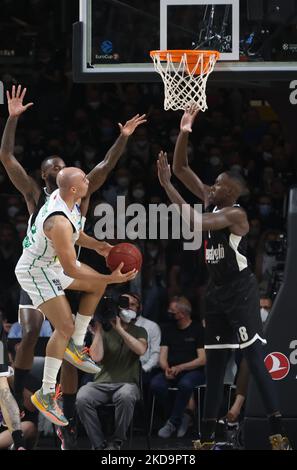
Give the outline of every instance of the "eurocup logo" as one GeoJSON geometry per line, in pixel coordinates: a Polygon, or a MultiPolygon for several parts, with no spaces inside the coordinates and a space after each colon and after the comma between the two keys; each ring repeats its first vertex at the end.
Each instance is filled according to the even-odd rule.
{"type": "Polygon", "coordinates": [[[279,352],[272,352],[266,356],[265,361],[264,359],[265,365],[271,376],[273,380],[281,380],[285,378],[288,374],[290,369],[290,363],[288,359],[283,353],[279,352]]]}
{"type": "Polygon", "coordinates": [[[111,54],[113,50],[113,45],[111,41],[107,40],[106,40],[102,42],[100,47],[101,47],[102,52],[105,54],[111,54]]]}

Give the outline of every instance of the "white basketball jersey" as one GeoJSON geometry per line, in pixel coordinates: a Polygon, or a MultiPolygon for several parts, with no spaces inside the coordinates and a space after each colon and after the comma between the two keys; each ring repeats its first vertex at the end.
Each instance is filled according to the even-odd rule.
{"type": "Polygon", "coordinates": [[[65,216],[70,222],[73,228],[72,242],[73,246],[79,237],[79,233],[82,229],[82,223],[83,223],[79,205],[76,203],[71,211],[65,202],[61,197],[58,189],[53,192],[39,211],[23,242],[23,253],[18,263],[19,266],[29,265],[30,268],[47,267],[59,263],[52,241],[46,236],[43,229],[44,223],[53,214],[65,216]]]}

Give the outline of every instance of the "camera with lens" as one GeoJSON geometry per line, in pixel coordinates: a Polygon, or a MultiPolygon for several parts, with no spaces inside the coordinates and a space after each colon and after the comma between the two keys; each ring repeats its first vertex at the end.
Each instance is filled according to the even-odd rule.
{"type": "Polygon", "coordinates": [[[119,313],[121,309],[129,309],[129,298],[123,295],[117,296],[113,296],[104,296],[99,303],[94,316],[94,320],[100,322],[103,328],[107,330],[111,328],[110,321],[114,319],[119,313]]]}

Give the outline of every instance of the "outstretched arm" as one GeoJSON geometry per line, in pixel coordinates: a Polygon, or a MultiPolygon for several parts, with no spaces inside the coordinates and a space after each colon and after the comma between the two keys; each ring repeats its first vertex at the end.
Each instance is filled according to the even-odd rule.
{"type": "Polygon", "coordinates": [[[129,138],[133,133],[138,126],[146,122],[145,114],[141,115],[137,114],[123,126],[121,123],[118,124],[120,129],[120,135],[116,141],[107,153],[103,161],[101,162],[94,168],[91,171],[87,176],[90,182],[88,194],[90,195],[101,187],[109,174],[113,169],[116,165],[120,157],[124,151],[129,138]]]}
{"type": "Polygon", "coordinates": [[[33,179],[27,174],[25,170],[16,159],[13,154],[15,142],[15,136],[18,119],[20,115],[33,105],[33,103],[29,103],[24,106],[23,101],[26,91],[25,87],[22,92],[20,84],[17,89],[17,91],[13,85],[11,95],[7,92],[9,115],[4,131],[1,142],[0,157],[2,163],[13,185],[21,192],[25,199],[27,204],[28,210],[30,214],[34,211],[40,194],[40,190],[33,179]]]}
{"type": "MultiPolygon", "coordinates": [[[[243,236],[248,232],[249,227],[245,212],[241,209],[237,207],[226,207],[215,213],[208,213],[202,214],[202,231],[214,230],[214,231],[223,229],[229,227],[230,231],[236,235],[243,236]]],[[[170,200],[181,209],[183,205],[188,208],[190,215],[191,228],[196,227],[195,220],[197,216],[193,208],[188,205],[179,193],[174,187],[171,182],[171,175],[170,166],[168,163],[166,153],[160,152],[159,159],[157,163],[158,167],[158,174],[159,180],[166,192],[170,200]]]]}
{"type": "Polygon", "coordinates": [[[209,186],[205,185],[193,171],[193,170],[189,167],[187,153],[189,132],[192,132],[192,126],[195,118],[199,110],[193,107],[191,107],[185,111],[180,124],[180,132],[175,147],[173,163],[173,172],[184,184],[189,190],[203,201],[206,207],[208,204],[209,186]]]}

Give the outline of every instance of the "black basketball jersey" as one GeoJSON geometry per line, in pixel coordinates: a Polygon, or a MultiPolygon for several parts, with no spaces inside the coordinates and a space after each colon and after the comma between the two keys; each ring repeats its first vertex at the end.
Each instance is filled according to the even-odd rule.
{"type": "MultiPolygon", "coordinates": [[[[247,235],[243,236],[236,235],[230,232],[229,227],[221,230],[204,232],[204,239],[205,261],[207,265],[211,280],[217,285],[222,285],[235,279],[239,273],[248,268],[247,251],[247,235]]],[[[218,210],[215,206],[214,210],[208,209],[207,212],[217,212],[218,210]]]]}
{"type": "Polygon", "coordinates": [[[33,213],[30,217],[28,223],[28,228],[30,229],[32,226],[36,218],[38,213],[41,208],[46,202],[50,195],[47,191],[47,189],[48,188],[44,187],[40,194],[36,207],[35,211],[33,213]]]}

